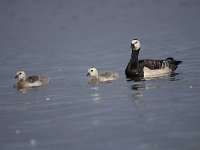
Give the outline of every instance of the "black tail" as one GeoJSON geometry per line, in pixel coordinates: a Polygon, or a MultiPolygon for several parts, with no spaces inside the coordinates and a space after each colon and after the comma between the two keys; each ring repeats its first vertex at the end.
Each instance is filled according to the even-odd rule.
{"type": "Polygon", "coordinates": [[[178,65],[182,63],[182,61],[173,60],[175,59],[171,57],[167,57],[169,58],[166,58],[166,60],[170,60],[174,62],[176,66],[177,65],[178,65]]]}
{"type": "Polygon", "coordinates": [[[175,61],[175,64],[178,65],[182,63],[182,61],[175,61]]]}

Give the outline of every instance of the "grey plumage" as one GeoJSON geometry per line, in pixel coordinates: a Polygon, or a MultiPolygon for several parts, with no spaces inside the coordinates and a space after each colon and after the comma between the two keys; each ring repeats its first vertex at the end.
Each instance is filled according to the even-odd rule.
{"type": "Polygon", "coordinates": [[[97,69],[93,67],[91,68],[89,68],[88,71],[87,76],[89,76],[89,83],[100,83],[111,82],[115,80],[118,80],[119,78],[119,74],[117,73],[108,72],[102,73],[98,73],[97,69]]]}
{"type": "Polygon", "coordinates": [[[33,75],[35,76],[28,76],[28,78],[25,72],[21,70],[20,72],[19,70],[16,74],[15,79],[17,79],[17,81],[14,86],[15,88],[20,89],[32,88],[46,85],[50,82],[49,81],[48,77],[44,76],[39,76],[33,75]]]}
{"type": "Polygon", "coordinates": [[[175,71],[177,67],[181,62],[182,64],[182,61],[177,61],[170,57],[171,58],[167,58],[163,60],[155,60],[149,59],[139,60],[139,64],[142,69],[144,66],[147,67],[152,70],[166,68],[164,67],[168,67],[173,71],[175,71]]]}

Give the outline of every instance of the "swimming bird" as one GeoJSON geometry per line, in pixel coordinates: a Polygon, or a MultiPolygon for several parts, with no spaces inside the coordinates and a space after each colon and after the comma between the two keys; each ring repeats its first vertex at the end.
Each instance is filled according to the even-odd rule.
{"type": "Polygon", "coordinates": [[[33,75],[35,76],[29,76],[27,77],[26,73],[23,71],[21,70],[17,72],[15,78],[16,80],[17,78],[17,81],[14,86],[15,88],[20,89],[33,88],[43,86],[48,84],[49,82],[49,81],[48,77],[44,76],[39,76],[33,75]]]}
{"type": "Polygon", "coordinates": [[[131,45],[132,51],[131,58],[126,68],[125,73],[127,78],[144,77],[148,78],[149,77],[156,77],[160,76],[169,75],[175,71],[178,66],[178,65],[182,63],[182,61],[178,61],[171,57],[169,57],[165,59],[160,59],[156,60],[152,59],[147,59],[139,60],[138,57],[140,51],[140,47],[141,45],[139,40],[138,39],[134,39],[131,41],[131,45]]]}
{"type": "Polygon", "coordinates": [[[98,73],[97,69],[93,67],[89,68],[88,71],[87,76],[89,76],[89,83],[98,83],[111,82],[115,80],[118,80],[119,78],[119,74],[117,73],[108,72],[102,73],[98,73]]]}

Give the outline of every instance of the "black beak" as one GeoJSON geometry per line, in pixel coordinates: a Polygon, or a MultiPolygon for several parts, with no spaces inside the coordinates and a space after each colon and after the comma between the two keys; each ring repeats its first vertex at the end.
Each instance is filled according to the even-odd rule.
{"type": "Polygon", "coordinates": [[[87,76],[90,76],[90,73],[87,73],[87,76]]]}
{"type": "Polygon", "coordinates": [[[134,44],[131,43],[130,49],[131,47],[133,49],[135,47],[134,44]]]}
{"type": "Polygon", "coordinates": [[[18,77],[18,75],[16,75],[15,78],[16,80],[18,77]]]}

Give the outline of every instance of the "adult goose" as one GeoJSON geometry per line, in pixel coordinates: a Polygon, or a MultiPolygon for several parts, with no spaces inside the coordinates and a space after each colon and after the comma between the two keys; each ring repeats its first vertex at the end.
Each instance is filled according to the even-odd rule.
{"type": "Polygon", "coordinates": [[[33,88],[43,86],[48,84],[49,82],[49,81],[48,77],[44,76],[39,76],[33,75],[35,76],[29,76],[27,77],[26,73],[23,71],[21,70],[17,72],[15,78],[16,80],[17,78],[17,81],[14,86],[15,88],[20,89],[33,88]]]}
{"type": "Polygon", "coordinates": [[[171,57],[164,59],[160,59],[156,60],[152,59],[147,59],[139,60],[138,57],[140,50],[140,41],[137,39],[133,39],[131,43],[132,52],[130,61],[129,62],[126,68],[125,73],[127,78],[143,77],[148,78],[162,76],[169,75],[174,72],[180,63],[182,63],[182,61],[178,61],[171,57]]]}

